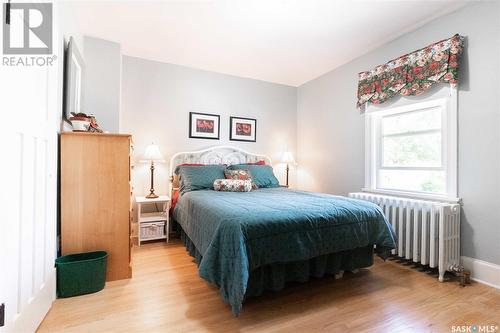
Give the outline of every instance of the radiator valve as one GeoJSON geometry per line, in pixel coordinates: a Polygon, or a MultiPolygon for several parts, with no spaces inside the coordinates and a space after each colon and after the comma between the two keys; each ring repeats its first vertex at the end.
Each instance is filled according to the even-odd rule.
{"type": "Polygon", "coordinates": [[[471,283],[470,276],[471,275],[470,271],[466,270],[465,269],[462,265],[455,265],[451,267],[451,271],[455,273],[459,278],[461,287],[465,287],[466,284],[470,284],[471,283]]]}

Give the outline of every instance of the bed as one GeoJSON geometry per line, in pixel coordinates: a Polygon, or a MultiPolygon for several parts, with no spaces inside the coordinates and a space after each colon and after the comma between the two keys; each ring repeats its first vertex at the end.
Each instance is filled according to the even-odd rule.
{"type": "MultiPolygon", "coordinates": [[[[306,282],[311,276],[316,277],[372,266],[374,250],[384,260],[395,246],[395,235],[378,206],[364,201],[325,194],[294,190],[283,187],[257,188],[249,192],[223,192],[206,189],[186,191],[178,198],[172,214],[186,247],[198,264],[200,277],[218,286],[223,300],[230,304],[233,314],[238,315],[246,298],[259,295],[266,290],[280,290],[290,281],[306,282]]],[[[233,165],[262,161],[271,166],[271,160],[267,156],[252,154],[232,147],[216,147],[198,152],[177,153],[171,160],[172,190],[176,190],[178,183],[175,171],[179,165],[233,165]]]]}

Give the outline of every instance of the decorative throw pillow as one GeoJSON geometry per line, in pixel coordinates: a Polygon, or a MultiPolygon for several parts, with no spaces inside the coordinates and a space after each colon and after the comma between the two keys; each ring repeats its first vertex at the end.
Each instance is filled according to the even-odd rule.
{"type": "Polygon", "coordinates": [[[227,168],[230,170],[248,170],[252,176],[252,180],[259,188],[274,187],[280,187],[278,179],[274,175],[272,167],[268,165],[257,165],[239,164],[237,165],[232,165],[227,168]]]}
{"type": "Polygon", "coordinates": [[[224,173],[226,179],[234,179],[245,180],[250,179],[252,178],[251,173],[247,170],[243,169],[233,170],[226,169],[224,173]]]}
{"type": "Polygon", "coordinates": [[[213,184],[213,187],[215,191],[219,191],[242,192],[247,192],[251,191],[252,187],[252,183],[250,179],[245,180],[235,179],[216,179],[213,184]]]}
{"type": "MultiPolygon", "coordinates": [[[[244,169],[232,170],[226,169],[224,173],[225,173],[225,178],[227,179],[248,180],[252,180],[252,176],[249,170],[244,169]]],[[[259,187],[254,183],[252,181],[252,189],[256,189],[259,187]]]]}

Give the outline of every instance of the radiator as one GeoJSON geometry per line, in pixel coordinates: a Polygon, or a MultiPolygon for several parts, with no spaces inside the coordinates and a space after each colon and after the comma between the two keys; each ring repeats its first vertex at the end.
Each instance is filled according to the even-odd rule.
{"type": "Polygon", "coordinates": [[[460,205],[440,202],[411,199],[400,197],[380,195],[364,192],[349,193],[349,197],[373,202],[381,208],[388,222],[392,225],[397,237],[397,247],[391,252],[394,256],[439,269],[439,281],[443,282],[445,271],[454,271],[460,266],[460,205]]]}

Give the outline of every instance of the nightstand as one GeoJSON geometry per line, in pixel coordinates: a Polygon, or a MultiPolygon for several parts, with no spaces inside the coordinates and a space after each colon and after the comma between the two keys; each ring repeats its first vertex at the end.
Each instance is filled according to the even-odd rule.
{"type": "Polygon", "coordinates": [[[150,199],[146,198],[143,196],[137,196],[136,199],[138,214],[138,245],[140,246],[142,241],[166,239],[167,243],[169,240],[169,219],[170,197],[166,196],[159,196],[158,198],[150,199]]]}

